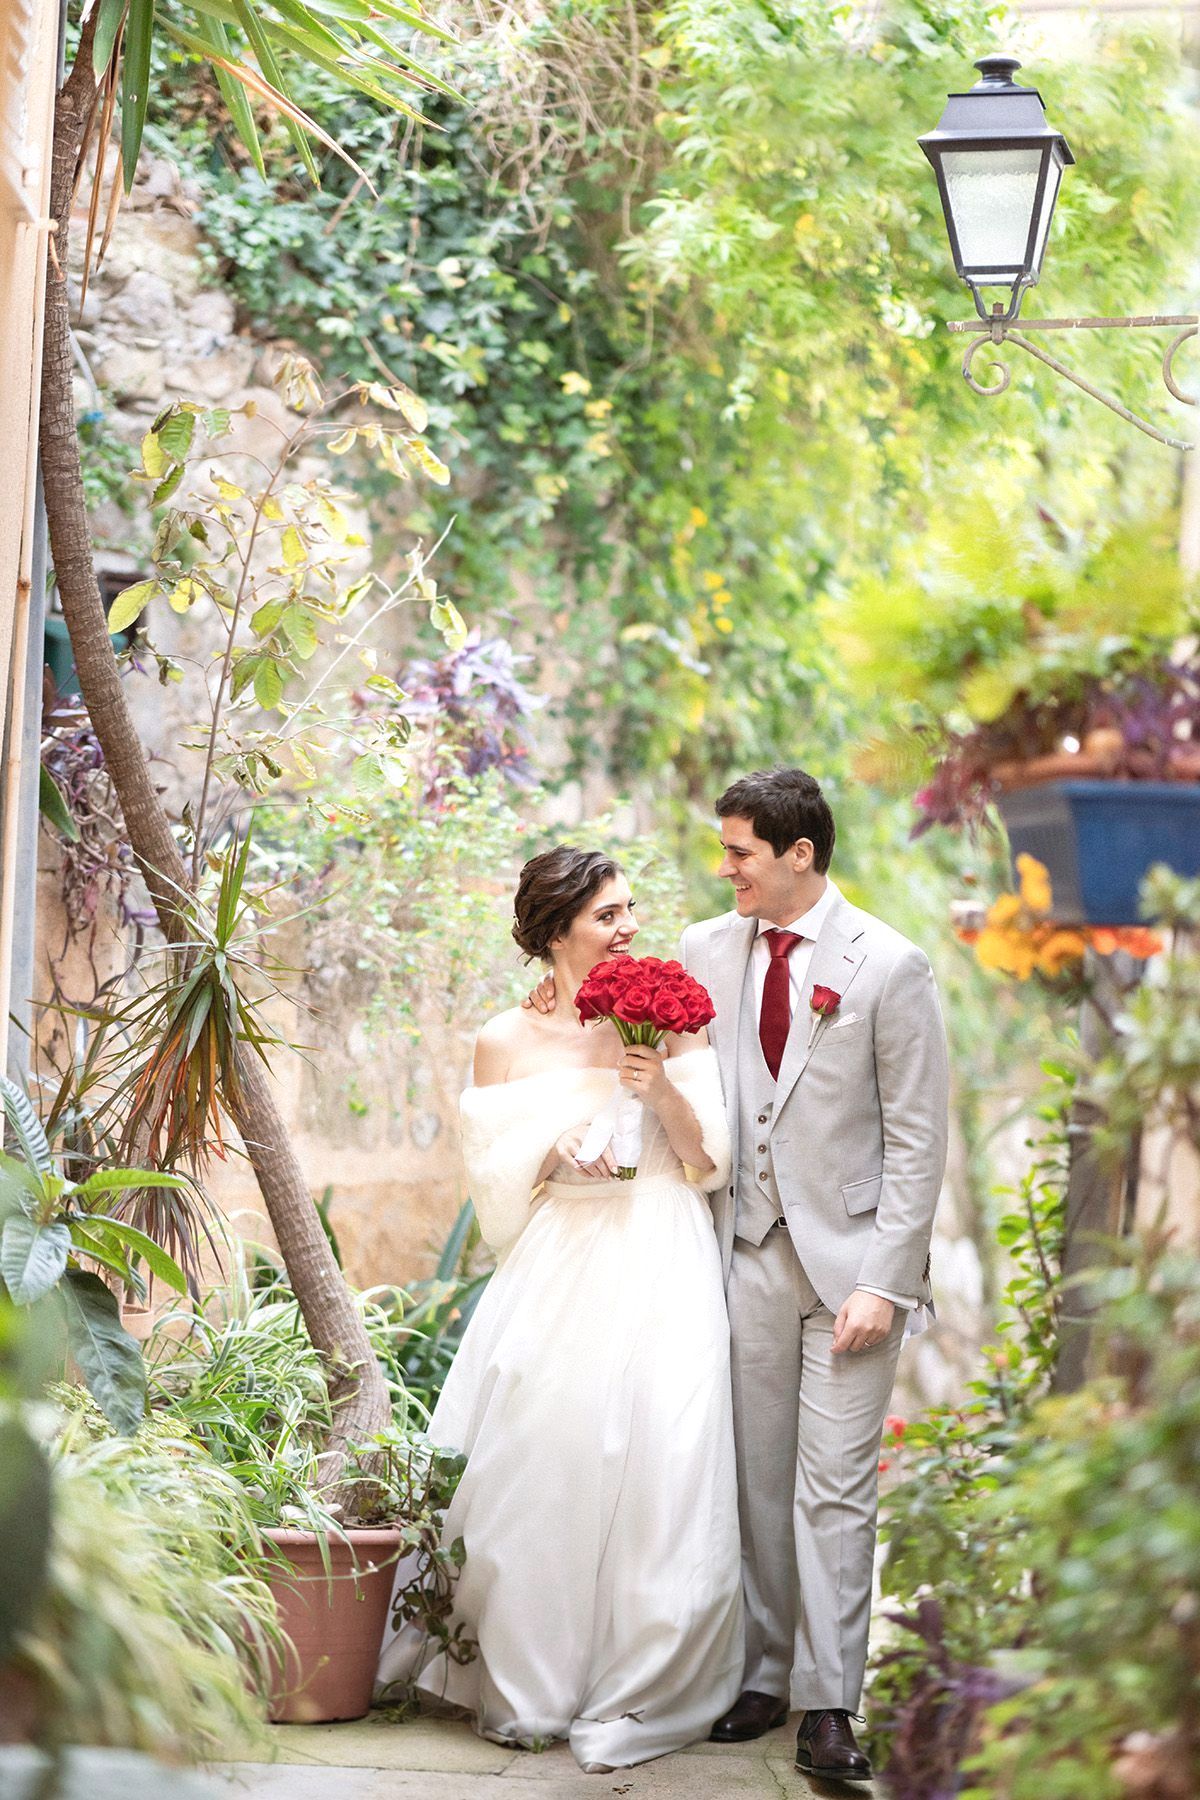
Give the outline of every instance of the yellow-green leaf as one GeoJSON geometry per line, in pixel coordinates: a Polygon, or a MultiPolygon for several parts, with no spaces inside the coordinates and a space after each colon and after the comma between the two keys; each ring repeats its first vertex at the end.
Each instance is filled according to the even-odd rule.
{"type": "Polygon", "coordinates": [[[298,741],[292,743],[291,747],[293,762],[299,774],[306,779],[311,780],[316,778],[316,769],[311,759],[302,744],[298,741]]]}
{"type": "Polygon", "coordinates": [[[408,445],[409,453],[429,477],[438,485],[447,485],[450,480],[449,470],[429,448],[422,438],[414,438],[408,445]]]}
{"type": "Polygon", "coordinates": [[[302,660],[307,660],[315,653],[319,641],[316,623],[312,613],[302,605],[293,604],[286,607],[281,622],[283,631],[296,654],[302,660]]]}
{"type": "Polygon", "coordinates": [[[317,502],[318,513],[326,529],[334,540],[340,543],[345,543],[349,534],[349,522],[341,509],[325,497],[320,495],[317,502]]]}
{"type": "Polygon", "coordinates": [[[296,526],[287,526],[282,537],[282,551],[285,567],[294,567],[303,562],[306,554],[304,541],[296,526]]]}
{"type": "Polygon", "coordinates": [[[383,461],[387,468],[400,479],[409,480],[409,470],[403,461],[394,435],[384,432],[379,435],[379,445],[383,461]]]}
{"type": "Polygon", "coordinates": [[[343,431],[329,440],[327,447],[330,452],[335,455],[342,455],[349,451],[355,444],[358,434],[356,429],[351,428],[343,431]]]}
{"type": "Polygon", "coordinates": [[[158,581],[146,580],[135,584],[118,594],[110,606],[107,622],[110,635],[114,635],[127,628],[135,622],[158,589],[158,581]]]}
{"type": "Polygon", "coordinates": [[[439,598],[433,604],[430,610],[430,620],[434,627],[439,631],[450,650],[455,651],[463,647],[468,634],[466,626],[456,606],[449,599],[439,598]]]}
{"type": "Polygon", "coordinates": [[[282,505],[275,497],[271,496],[264,501],[262,508],[262,517],[271,522],[281,522],[285,516],[282,505]]]}
{"type": "Polygon", "coordinates": [[[254,679],[254,692],[259,705],[269,712],[278,705],[283,693],[283,676],[278,664],[272,657],[264,657],[255,670],[254,679]]]}
{"type": "Polygon", "coordinates": [[[234,501],[244,497],[245,490],[241,487],[218,475],[212,475],[211,479],[222,499],[226,501],[234,501]]]}
{"type": "Polygon", "coordinates": [[[161,480],[167,472],[170,461],[162,446],[157,432],[151,431],[142,436],[141,453],[143,469],[147,476],[156,481],[161,480]]]}
{"type": "Polygon", "coordinates": [[[186,575],[173,587],[168,596],[169,604],[174,611],[181,614],[186,613],[205,591],[201,583],[192,577],[186,575]]]}

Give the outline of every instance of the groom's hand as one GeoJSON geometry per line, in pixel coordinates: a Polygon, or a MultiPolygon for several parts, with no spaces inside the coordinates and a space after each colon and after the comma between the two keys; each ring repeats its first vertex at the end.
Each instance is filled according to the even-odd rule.
{"type": "Polygon", "coordinates": [[[883,1341],[891,1329],[895,1311],[894,1303],[881,1297],[856,1289],[843,1305],[836,1318],[832,1350],[836,1354],[848,1351],[858,1351],[872,1347],[883,1341]]]}
{"type": "Polygon", "coordinates": [[[556,1002],[556,989],[553,974],[546,974],[538,984],[521,1002],[523,1008],[536,1010],[544,1015],[554,1012],[556,1002]]]}

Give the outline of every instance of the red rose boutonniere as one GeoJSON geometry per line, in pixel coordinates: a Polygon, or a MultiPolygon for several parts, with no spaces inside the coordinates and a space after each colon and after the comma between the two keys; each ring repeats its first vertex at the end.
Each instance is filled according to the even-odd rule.
{"type": "Polygon", "coordinates": [[[811,1046],[821,1021],[835,1013],[841,1003],[841,995],[832,988],[815,983],[810,995],[810,1005],[812,1016],[810,1029],[809,1048],[811,1046]]]}

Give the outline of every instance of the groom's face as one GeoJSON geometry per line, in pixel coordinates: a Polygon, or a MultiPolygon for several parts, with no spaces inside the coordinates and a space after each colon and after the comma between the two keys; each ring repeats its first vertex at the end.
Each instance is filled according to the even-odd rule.
{"type": "Polygon", "coordinates": [[[806,874],[811,866],[812,845],[804,838],[777,856],[771,844],[755,835],[751,820],[732,816],[721,820],[721,843],[725,853],[717,873],[732,884],[737,912],[744,917],[786,922],[794,918],[803,904],[806,874]]]}

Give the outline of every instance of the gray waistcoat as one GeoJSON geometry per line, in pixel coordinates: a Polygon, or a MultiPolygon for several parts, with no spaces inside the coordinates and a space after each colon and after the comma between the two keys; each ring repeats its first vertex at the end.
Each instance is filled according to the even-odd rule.
{"type": "Polygon", "coordinates": [[[739,1155],[736,1173],[736,1236],[752,1244],[761,1243],[783,1213],[774,1171],[769,1133],[777,1085],[766,1064],[760,1044],[751,957],[747,963],[741,998],[738,1047],[739,1155]]]}

